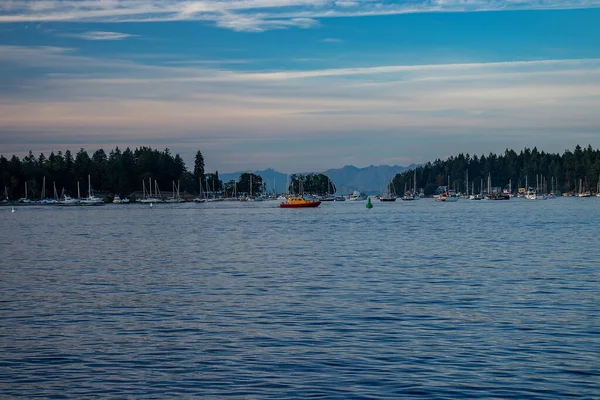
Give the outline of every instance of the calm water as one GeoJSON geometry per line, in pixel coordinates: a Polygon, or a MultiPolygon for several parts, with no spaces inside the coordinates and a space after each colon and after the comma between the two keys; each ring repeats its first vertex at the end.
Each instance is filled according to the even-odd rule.
{"type": "Polygon", "coordinates": [[[508,202],[468,201],[446,204],[426,200],[410,203],[375,203],[373,210],[366,210],[363,203],[324,203],[319,209],[293,210],[276,208],[276,203],[237,203],[59,208],[45,207],[0,208],[0,397],[207,398],[541,398],[600,398],[600,199],[561,198],[538,203],[515,199],[508,202]]]}

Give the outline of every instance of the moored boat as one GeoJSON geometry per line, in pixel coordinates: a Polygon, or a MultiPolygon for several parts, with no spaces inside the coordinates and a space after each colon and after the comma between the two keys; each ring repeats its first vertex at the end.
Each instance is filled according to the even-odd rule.
{"type": "Polygon", "coordinates": [[[321,204],[321,200],[308,200],[301,196],[290,196],[286,202],[280,204],[280,208],[310,208],[317,207],[321,204]]]}
{"type": "Polygon", "coordinates": [[[448,190],[439,195],[436,199],[436,201],[441,202],[454,202],[458,201],[459,198],[454,190],[448,190]]]}

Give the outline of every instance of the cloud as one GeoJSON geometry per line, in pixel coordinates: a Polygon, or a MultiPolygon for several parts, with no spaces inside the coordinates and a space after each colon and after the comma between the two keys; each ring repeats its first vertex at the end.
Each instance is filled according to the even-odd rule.
{"type": "Polygon", "coordinates": [[[60,36],[64,36],[96,41],[101,40],[121,40],[130,37],[138,36],[139,35],[134,35],[123,33],[116,32],[96,31],[90,31],[86,32],[73,34],[63,34],[60,36]]]}
{"type": "Polygon", "coordinates": [[[600,7],[600,0],[527,0],[515,1],[493,0],[418,0],[407,2],[398,2],[390,0],[336,0],[234,0],[230,1],[214,0],[109,0],[105,1],[89,0],[23,0],[5,3],[0,9],[0,22],[86,21],[91,22],[142,22],[188,20],[207,21],[221,27],[238,31],[259,32],[272,29],[280,29],[292,27],[305,28],[314,27],[319,19],[326,18],[351,17],[413,13],[442,12],[462,12],[589,8],[600,7]]]}
{"type": "Polygon", "coordinates": [[[342,39],[334,38],[327,38],[320,40],[325,43],[340,43],[344,41],[342,39]]]}
{"type": "MultiPolygon", "coordinates": [[[[55,47],[0,46],[0,66],[5,72],[0,78],[0,142],[26,151],[34,145],[46,149],[53,143],[100,143],[108,147],[126,140],[128,145],[165,143],[175,151],[185,151],[192,142],[204,149],[204,143],[211,143],[211,154],[221,154],[226,161],[228,153],[249,153],[248,146],[268,148],[276,152],[301,137],[306,146],[317,146],[325,153],[348,155],[366,136],[374,139],[369,146],[378,147],[373,153],[355,154],[366,163],[377,163],[380,159],[407,155],[395,150],[413,146],[415,154],[427,156],[436,151],[436,143],[455,143],[458,151],[494,151],[484,143],[494,142],[503,147],[521,147],[526,137],[534,144],[555,142],[559,151],[578,141],[586,144],[600,128],[600,59],[410,65],[373,65],[365,67],[261,72],[226,69],[213,63],[153,65],[119,59],[99,59],[81,56],[74,49],[55,47]],[[417,148],[425,139],[429,143],[426,154],[417,148]]],[[[298,158],[288,164],[306,162],[298,158]]],[[[412,159],[418,163],[428,159],[412,159]]]]}

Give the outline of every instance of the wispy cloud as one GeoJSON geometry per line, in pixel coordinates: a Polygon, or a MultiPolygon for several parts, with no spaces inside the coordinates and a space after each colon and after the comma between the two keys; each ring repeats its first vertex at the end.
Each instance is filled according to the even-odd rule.
{"type": "Polygon", "coordinates": [[[88,31],[82,33],[64,34],[60,35],[63,36],[78,38],[86,40],[92,40],[96,41],[105,40],[120,40],[131,37],[138,36],[125,33],[116,32],[98,31],[88,31]]]}
{"type": "Polygon", "coordinates": [[[309,28],[317,25],[317,21],[322,18],[351,17],[413,13],[442,12],[468,12],[489,11],[585,8],[600,7],[600,0],[523,0],[519,1],[501,0],[418,0],[407,2],[387,0],[236,0],[229,1],[215,0],[109,0],[105,1],[87,0],[23,0],[6,2],[0,8],[0,22],[55,21],[124,22],[141,22],[187,20],[194,20],[211,22],[221,27],[241,31],[259,32],[266,30],[292,27],[309,28]]]}
{"type": "Polygon", "coordinates": [[[343,41],[342,39],[336,38],[327,38],[320,40],[325,43],[342,43],[343,41]]]}
{"type": "Polygon", "coordinates": [[[359,143],[365,132],[371,133],[379,147],[371,158],[356,153],[363,162],[377,163],[381,158],[399,156],[396,150],[427,139],[431,143],[460,139],[463,147],[460,151],[474,151],[468,146],[479,141],[482,132],[493,133],[492,137],[503,138],[502,147],[520,147],[523,143],[514,141],[519,137],[537,137],[545,143],[555,140],[559,150],[575,141],[589,142],[588,136],[600,128],[600,60],[596,59],[412,65],[373,65],[360,68],[346,68],[255,72],[212,67],[211,63],[154,65],[119,59],[99,59],[81,56],[73,48],[0,46],[0,68],[7,67],[0,79],[0,143],[18,144],[27,151],[33,142],[47,148],[49,141],[117,144],[121,135],[134,145],[168,140],[171,149],[187,149],[190,142],[213,143],[211,153],[223,155],[247,151],[248,145],[271,149],[277,143],[289,143],[300,135],[304,143],[316,143],[326,153],[351,152],[345,143],[359,143]]]}

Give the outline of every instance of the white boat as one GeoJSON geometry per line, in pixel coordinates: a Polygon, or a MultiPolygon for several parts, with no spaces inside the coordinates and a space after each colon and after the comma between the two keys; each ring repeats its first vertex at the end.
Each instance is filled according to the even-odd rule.
{"type": "Polygon", "coordinates": [[[77,182],[77,186],[78,196],[77,198],[73,198],[70,196],[65,194],[64,192],[64,188],[63,187],[59,202],[60,205],[78,205],[80,202],[80,191],[79,182],[77,182]]]}
{"type": "MultiPolygon", "coordinates": [[[[54,198],[47,198],[45,192],[46,194],[45,182],[46,180],[44,175],[43,180],[42,189],[41,193],[41,197],[39,203],[45,205],[49,205],[54,204],[58,202],[58,200],[54,198]]],[[[54,192],[56,198],[57,196],[56,192],[56,188],[54,185],[54,192]]]]}
{"type": "Polygon", "coordinates": [[[436,198],[437,203],[438,202],[454,202],[458,201],[459,197],[454,190],[450,189],[450,180],[448,176],[448,186],[447,186],[445,191],[436,198]]]}
{"type": "Polygon", "coordinates": [[[458,196],[454,190],[448,189],[450,190],[447,190],[441,194],[436,198],[436,201],[441,202],[454,202],[458,201],[459,197],[458,196]]]}
{"type": "Polygon", "coordinates": [[[533,188],[529,188],[526,193],[524,197],[529,200],[547,200],[547,196],[538,192],[537,189],[533,188]]]}
{"type": "MultiPolygon", "coordinates": [[[[530,200],[547,200],[548,197],[539,191],[537,187],[540,185],[536,182],[536,188],[530,187],[528,185],[528,181],[526,176],[526,184],[527,190],[524,196],[525,199],[530,200]]],[[[536,178],[537,180],[537,175],[536,178]]]]}
{"type": "Polygon", "coordinates": [[[355,191],[350,195],[348,196],[348,200],[351,201],[360,201],[367,200],[367,196],[365,194],[360,191],[355,191]]]}
{"type": "Polygon", "coordinates": [[[149,190],[147,194],[146,191],[145,182],[144,180],[142,181],[143,185],[143,197],[139,200],[137,200],[141,203],[158,203],[162,202],[162,197],[161,199],[158,195],[158,188],[156,180],[155,183],[155,192],[153,196],[152,189],[152,181],[150,177],[149,180],[149,190]]]}
{"type": "Polygon", "coordinates": [[[115,195],[113,201],[114,204],[118,204],[122,203],[122,200],[119,195],[115,195]]]}
{"type": "Polygon", "coordinates": [[[404,201],[409,201],[420,200],[420,196],[417,194],[416,187],[416,169],[415,167],[413,178],[413,188],[412,193],[410,190],[406,191],[406,183],[405,186],[405,193],[403,197],[401,199],[404,201]]]}
{"type": "Polygon", "coordinates": [[[62,200],[59,203],[59,204],[64,205],[76,205],[80,203],[80,200],[67,195],[64,195],[62,200]]]}
{"type": "Polygon", "coordinates": [[[194,202],[197,203],[202,203],[206,202],[206,198],[205,194],[203,190],[202,183],[202,179],[200,176],[199,181],[199,196],[193,199],[194,202]]]}
{"type": "Polygon", "coordinates": [[[179,192],[179,187],[180,185],[179,180],[176,186],[174,181],[172,182],[172,186],[173,192],[172,197],[166,199],[165,202],[168,203],[181,203],[185,200],[181,198],[179,192]]]}
{"type": "Polygon", "coordinates": [[[92,176],[88,175],[88,197],[80,199],[80,203],[84,205],[99,205],[104,203],[103,199],[94,195],[91,186],[91,177],[92,176]]]}
{"type": "Polygon", "coordinates": [[[28,199],[28,193],[27,182],[25,182],[25,197],[21,198],[18,199],[18,202],[21,203],[31,203],[31,201],[32,200],[28,199]]]}

